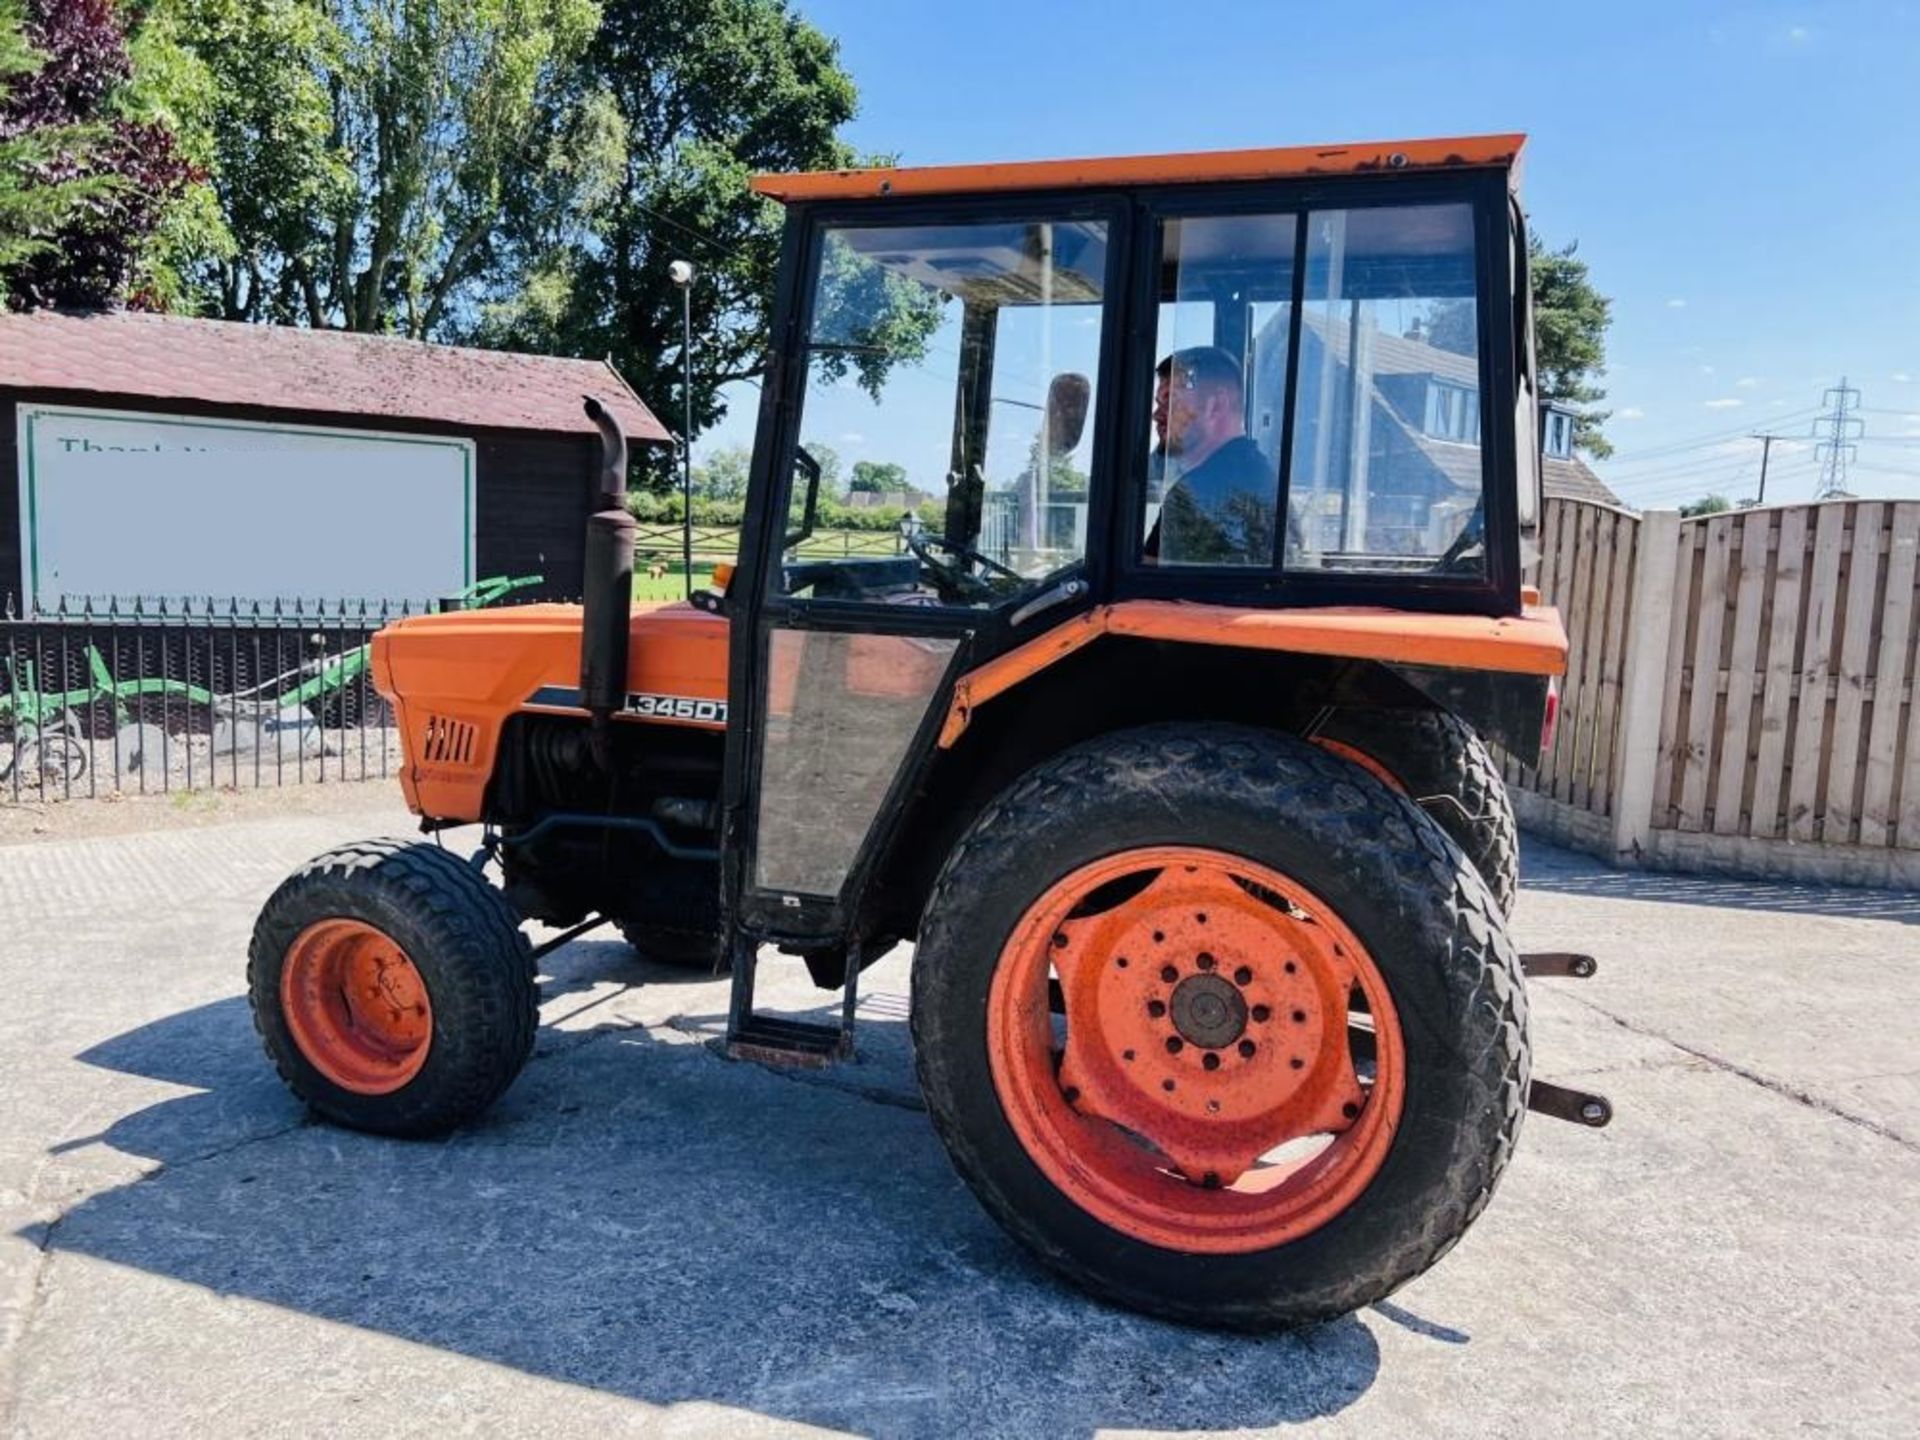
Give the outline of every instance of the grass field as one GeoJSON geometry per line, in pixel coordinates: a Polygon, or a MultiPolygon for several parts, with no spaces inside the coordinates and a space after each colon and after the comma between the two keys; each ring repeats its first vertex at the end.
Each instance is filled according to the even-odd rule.
{"type": "MultiPolygon", "coordinates": [[[[643,560],[636,563],[633,587],[633,599],[646,601],[677,600],[685,597],[684,567],[677,561],[670,563],[664,576],[654,577],[649,575],[647,562],[643,560]]],[[[693,570],[693,588],[700,589],[711,583],[713,564],[696,560],[693,570]]]]}
{"type": "MultiPolygon", "coordinates": [[[[684,568],[678,557],[679,529],[643,528],[637,550],[633,598],[637,600],[667,600],[684,598],[684,568]],[[650,576],[647,571],[660,562],[666,564],[666,573],[659,577],[650,576]]],[[[804,557],[855,556],[890,556],[900,553],[899,537],[888,531],[823,530],[815,533],[799,549],[804,557]]],[[[694,589],[710,584],[716,554],[738,548],[738,529],[718,529],[696,526],[694,535],[696,556],[693,567],[694,589]]]]}

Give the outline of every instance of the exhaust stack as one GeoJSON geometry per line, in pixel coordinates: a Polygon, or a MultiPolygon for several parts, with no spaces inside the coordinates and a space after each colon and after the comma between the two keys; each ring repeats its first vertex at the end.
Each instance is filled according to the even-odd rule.
{"type": "Polygon", "coordinates": [[[591,750],[602,769],[611,769],[611,716],[626,704],[631,602],[636,524],[626,505],[627,445],[616,418],[592,396],[585,398],[585,412],[599,430],[600,467],[597,503],[586,525],[580,679],[581,702],[591,716],[591,750]]]}

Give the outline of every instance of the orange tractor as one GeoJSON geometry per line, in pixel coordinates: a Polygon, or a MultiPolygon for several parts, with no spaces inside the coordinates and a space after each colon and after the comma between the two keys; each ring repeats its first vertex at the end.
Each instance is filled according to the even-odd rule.
{"type": "Polygon", "coordinates": [[[469,1119],[511,1084],[533,1045],[538,955],[588,926],[611,921],[645,957],[731,972],[730,1051],[768,1063],[824,1064],[849,1054],[861,968],[911,940],[913,1051],[933,1126],[982,1204],[1043,1261],[1104,1298],[1182,1320],[1254,1328],[1309,1322],[1374,1302],[1436,1261],[1489,1201],[1528,1108],[1604,1125],[1604,1099],[1530,1079],[1526,974],[1590,974],[1586,956],[1518,956],[1505,931],[1518,880],[1515,823],[1488,743],[1533,762],[1568,646],[1560,619],[1522,584],[1539,505],[1538,429],[1524,223],[1514,192],[1519,136],[1399,144],[763,177],[756,188],[786,204],[787,226],[739,563],[689,604],[633,605],[624,439],[602,409],[602,505],[588,525],[585,604],[424,616],[380,632],[371,665],[406,737],[402,785],[425,830],[484,826],[470,861],[434,843],[366,842],[318,858],[282,886],[260,915],[250,953],[251,1004],[270,1056],[296,1094],[326,1119],[383,1135],[432,1135],[469,1119]],[[821,525],[841,451],[889,464],[906,517],[878,554],[821,525]],[[757,1013],[755,969],[784,954],[845,995],[834,1024],[757,1013]],[[562,932],[535,950],[525,921],[562,932]]]}

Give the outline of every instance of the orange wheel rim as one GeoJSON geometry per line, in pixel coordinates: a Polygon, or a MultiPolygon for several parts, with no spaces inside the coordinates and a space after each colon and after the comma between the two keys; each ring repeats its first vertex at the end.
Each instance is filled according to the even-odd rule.
{"type": "Polygon", "coordinates": [[[1354,746],[1342,741],[1315,736],[1313,743],[1322,749],[1358,765],[1373,775],[1395,792],[1405,793],[1405,787],[1400,780],[1379,761],[1372,756],[1354,746]]]}
{"type": "Polygon", "coordinates": [[[1405,1095],[1404,1049],[1392,996],[1365,946],[1333,910],[1303,885],[1267,867],[1203,847],[1156,847],[1123,852],[1080,867],[1054,885],[1027,910],[1005,946],[989,992],[986,1041],[996,1096],[1027,1153],[1055,1186],[1096,1219],[1137,1240],[1185,1253],[1245,1253],[1301,1238],[1348,1208],[1378,1173],[1398,1129],[1405,1095]]]}
{"type": "Polygon", "coordinates": [[[302,1055],[330,1082],[355,1094],[388,1094],[408,1084],[424,1066],[433,1038],[431,1006],[424,980],[406,952],[380,929],[359,920],[336,918],[316,922],[301,932],[288,951],[280,981],[281,1008],[292,1038],[302,1055]]]}

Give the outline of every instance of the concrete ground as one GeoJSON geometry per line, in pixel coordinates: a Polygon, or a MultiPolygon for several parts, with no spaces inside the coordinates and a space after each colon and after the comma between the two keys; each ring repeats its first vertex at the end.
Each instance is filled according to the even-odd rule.
{"type": "MultiPolygon", "coordinates": [[[[13,1435],[759,1434],[1028,1435],[1287,1430],[1376,1435],[1915,1435],[1920,1418],[1920,896],[1616,874],[1568,853],[1535,846],[1515,931],[1524,949],[1591,949],[1604,967],[1593,982],[1535,982],[1537,1072],[1610,1093],[1619,1118],[1603,1133],[1532,1118],[1495,1203],[1454,1253],[1387,1303],[1305,1334],[1261,1339],[1193,1332],[1103,1308],[1054,1283],[999,1233],[950,1171],[914,1096],[905,1040],[905,955],[868,974],[859,1063],[807,1078],[724,1061],[706,1043],[721,1029],[726,987],[645,967],[617,942],[585,938],[549,958],[539,1050],[522,1079],[484,1120],[443,1143],[384,1142],[309,1123],[261,1058],[241,994],[246,940],[256,908],[292,865],[336,841],[407,828],[384,793],[340,810],[0,848],[0,1428],[13,1435]]],[[[798,1006],[823,1000],[798,975],[775,983],[798,1006]]]]}

